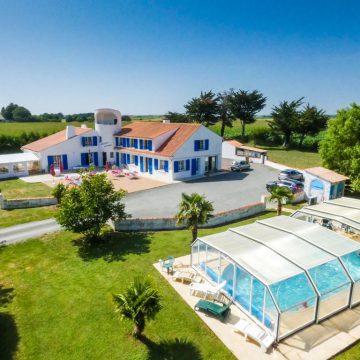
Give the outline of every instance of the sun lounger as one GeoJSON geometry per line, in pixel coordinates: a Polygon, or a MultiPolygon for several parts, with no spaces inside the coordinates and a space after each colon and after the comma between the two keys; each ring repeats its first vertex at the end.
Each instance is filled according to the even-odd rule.
{"type": "Polygon", "coordinates": [[[198,276],[200,275],[187,271],[182,271],[178,270],[173,274],[172,279],[175,281],[181,281],[182,283],[186,282],[188,283],[195,282],[199,282],[201,281],[201,277],[198,276]]]}
{"type": "Polygon", "coordinates": [[[217,295],[225,286],[227,281],[223,281],[223,282],[215,286],[214,286],[209,283],[194,283],[190,284],[190,293],[193,294],[198,292],[203,293],[205,294],[205,298],[209,295],[217,295]]]}
{"type": "Polygon", "coordinates": [[[201,299],[196,303],[195,307],[194,307],[196,311],[202,311],[202,312],[210,314],[217,318],[221,319],[223,322],[229,314],[231,310],[230,311],[231,301],[227,304],[221,302],[209,301],[201,299]]]}
{"type": "Polygon", "coordinates": [[[257,325],[255,323],[251,323],[245,320],[241,319],[240,320],[240,321],[233,326],[235,327],[234,331],[243,333],[244,334],[246,339],[249,337],[255,341],[260,344],[261,348],[264,352],[268,352],[267,351],[275,341],[274,337],[273,336],[269,334],[257,325]]]}

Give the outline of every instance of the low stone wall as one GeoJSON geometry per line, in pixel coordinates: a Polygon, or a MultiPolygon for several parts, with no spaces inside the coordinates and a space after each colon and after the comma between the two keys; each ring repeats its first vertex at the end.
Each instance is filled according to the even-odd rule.
{"type": "MultiPolygon", "coordinates": [[[[148,217],[144,218],[131,218],[123,221],[113,222],[113,228],[117,231],[147,231],[170,230],[175,230],[185,228],[182,226],[176,226],[176,219],[173,217],[148,217]]],[[[212,227],[229,223],[245,218],[261,213],[265,211],[265,203],[260,202],[258,203],[252,204],[235,209],[218,213],[215,213],[213,218],[211,218],[209,222],[201,227],[212,227]]]]}
{"type": "Polygon", "coordinates": [[[9,210],[25,208],[41,207],[45,206],[56,205],[57,203],[57,199],[53,197],[30,198],[16,199],[6,199],[0,192],[0,208],[5,210],[9,210]]]}

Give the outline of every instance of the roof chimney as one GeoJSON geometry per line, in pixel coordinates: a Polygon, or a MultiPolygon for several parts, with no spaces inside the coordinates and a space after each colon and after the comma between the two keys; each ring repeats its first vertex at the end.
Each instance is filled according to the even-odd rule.
{"type": "Polygon", "coordinates": [[[75,129],[75,127],[73,126],[67,126],[66,129],[66,139],[69,139],[75,136],[76,136],[75,129]]]}

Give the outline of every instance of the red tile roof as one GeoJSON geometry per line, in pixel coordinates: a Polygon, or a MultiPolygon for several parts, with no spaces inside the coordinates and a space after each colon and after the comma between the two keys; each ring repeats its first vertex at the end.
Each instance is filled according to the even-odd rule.
{"type": "Polygon", "coordinates": [[[267,153],[267,150],[262,149],[254,147],[247,146],[235,140],[229,140],[225,142],[227,142],[236,147],[245,150],[247,150],[260,153],[267,153]]]}
{"type": "MultiPolygon", "coordinates": [[[[63,130],[58,132],[28,144],[23,146],[22,149],[24,149],[32,151],[39,152],[58,144],[66,141],[66,130],[63,130]]],[[[90,131],[94,129],[88,128],[83,128],[77,127],[76,126],[75,131],[76,136],[78,136],[90,131]]]]}
{"type": "Polygon", "coordinates": [[[337,173],[334,171],[327,169],[323,167],[312,167],[314,168],[310,168],[303,170],[322,179],[333,183],[345,181],[349,179],[348,177],[342,175],[337,173]]]}
{"type": "Polygon", "coordinates": [[[134,149],[125,149],[133,152],[153,154],[164,156],[172,156],[184,143],[187,139],[201,127],[201,124],[165,123],[151,123],[137,122],[124,127],[120,133],[116,134],[118,136],[135,137],[147,139],[153,139],[160,135],[170,131],[175,131],[165,143],[160,146],[156,151],[150,151],[134,149]]]}
{"type": "MultiPolygon", "coordinates": [[[[169,131],[178,129],[181,124],[175,123],[169,123],[147,122],[135,122],[122,128],[122,130],[115,136],[124,136],[132,138],[136,138],[153,139],[169,131]]],[[[187,125],[194,126],[191,124],[185,124],[187,125]]]]}

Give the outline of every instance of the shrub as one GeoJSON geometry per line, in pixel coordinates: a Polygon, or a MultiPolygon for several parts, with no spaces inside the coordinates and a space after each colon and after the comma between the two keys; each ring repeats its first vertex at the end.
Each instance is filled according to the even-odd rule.
{"type": "Polygon", "coordinates": [[[254,142],[255,146],[257,144],[263,144],[268,142],[270,137],[271,131],[268,127],[263,126],[261,127],[255,127],[251,130],[250,135],[250,136],[254,142]]]}
{"type": "Polygon", "coordinates": [[[56,198],[59,204],[60,204],[61,200],[65,194],[67,190],[67,186],[61,183],[58,183],[53,189],[51,194],[56,198]]]}

